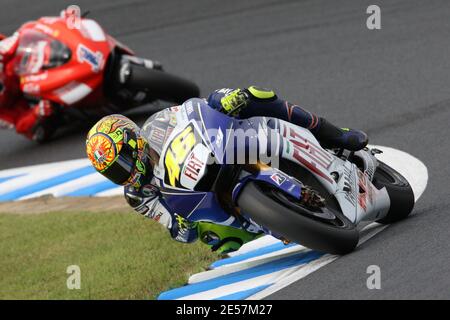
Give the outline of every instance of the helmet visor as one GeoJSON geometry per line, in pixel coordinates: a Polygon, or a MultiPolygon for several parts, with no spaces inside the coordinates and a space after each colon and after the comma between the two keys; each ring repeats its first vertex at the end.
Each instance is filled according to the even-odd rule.
{"type": "Polygon", "coordinates": [[[131,179],[135,169],[137,157],[137,150],[135,144],[129,144],[130,140],[136,141],[136,134],[130,130],[125,130],[124,135],[124,143],[115,161],[106,169],[101,173],[110,180],[115,183],[121,185],[125,184],[131,179]]]}
{"type": "Polygon", "coordinates": [[[127,182],[134,170],[134,159],[128,154],[120,154],[117,158],[102,174],[107,178],[113,182],[117,184],[121,185],[127,182]]]}

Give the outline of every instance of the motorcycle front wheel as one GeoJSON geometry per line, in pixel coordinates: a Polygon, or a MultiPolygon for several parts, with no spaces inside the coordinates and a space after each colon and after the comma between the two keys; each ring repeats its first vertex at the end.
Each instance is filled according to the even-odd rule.
{"type": "Polygon", "coordinates": [[[241,211],[257,223],[264,226],[273,232],[301,245],[323,252],[335,254],[345,254],[354,250],[358,243],[359,239],[359,233],[353,223],[339,210],[330,206],[326,206],[316,210],[312,210],[305,207],[297,200],[271,185],[252,181],[247,183],[241,192],[237,200],[237,203],[241,211]]]}

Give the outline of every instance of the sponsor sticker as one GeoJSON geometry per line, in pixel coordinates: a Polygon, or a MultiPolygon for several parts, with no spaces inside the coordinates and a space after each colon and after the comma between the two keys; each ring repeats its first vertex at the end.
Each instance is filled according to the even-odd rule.
{"type": "Polygon", "coordinates": [[[275,173],[270,176],[271,180],[272,180],[279,186],[286,181],[286,177],[279,173],[275,173]]]}
{"type": "Polygon", "coordinates": [[[43,33],[47,34],[51,36],[56,36],[60,33],[56,30],[52,29],[52,28],[40,23],[38,23],[35,25],[35,29],[36,29],[43,32],[43,33]]]}
{"type": "Polygon", "coordinates": [[[88,63],[91,67],[93,72],[98,72],[101,70],[104,61],[102,53],[98,51],[94,52],[85,46],[81,44],[80,43],[77,49],[77,58],[80,63],[88,63]]]}
{"type": "Polygon", "coordinates": [[[163,214],[162,212],[155,212],[153,216],[151,218],[155,221],[159,222],[159,221],[163,214]]]}
{"type": "Polygon", "coordinates": [[[356,184],[355,171],[351,168],[346,167],[348,166],[344,166],[343,176],[343,180],[344,186],[343,186],[345,193],[345,199],[354,207],[356,207],[357,203],[357,191],[356,184]]]}
{"type": "Polygon", "coordinates": [[[358,173],[359,183],[358,182],[360,191],[358,197],[358,201],[361,208],[365,211],[367,210],[367,189],[368,191],[366,176],[365,174],[359,171],[358,173]]]}
{"type": "Polygon", "coordinates": [[[32,94],[36,94],[40,93],[40,85],[39,85],[35,83],[27,83],[23,86],[22,91],[25,93],[32,94]]]}
{"type": "Polygon", "coordinates": [[[190,156],[189,156],[187,160],[188,160],[184,170],[184,175],[192,180],[196,182],[198,182],[199,174],[205,165],[203,161],[196,157],[195,153],[193,151],[190,156]]]}
{"type": "Polygon", "coordinates": [[[166,131],[164,129],[157,127],[153,127],[150,134],[150,141],[159,145],[161,145],[164,143],[166,131]]]}
{"type": "Polygon", "coordinates": [[[187,103],[186,106],[187,115],[189,115],[194,111],[193,106],[194,105],[190,102],[191,103],[187,103]]]}
{"type": "Polygon", "coordinates": [[[21,77],[20,80],[21,83],[32,82],[36,82],[46,80],[48,77],[48,72],[44,72],[39,74],[34,75],[30,75],[21,77]]]}

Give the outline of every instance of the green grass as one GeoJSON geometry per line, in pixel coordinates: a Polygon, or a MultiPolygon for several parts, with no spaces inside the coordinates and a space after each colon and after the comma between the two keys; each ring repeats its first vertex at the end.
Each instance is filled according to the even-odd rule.
{"type": "Polygon", "coordinates": [[[171,239],[167,230],[162,226],[137,214],[127,213],[51,213],[31,215],[0,214],[0,299],[154,299],[161,291],[182,285],[186,282],[189,275],[200,271],[218,257],[208,247],[198,242],[191,244],[182,244],[171,239]],[[66,272],[68,265],[78,265],[81,270],[81,289],[69,290],[65,284],[69,276],[66,272]]]}

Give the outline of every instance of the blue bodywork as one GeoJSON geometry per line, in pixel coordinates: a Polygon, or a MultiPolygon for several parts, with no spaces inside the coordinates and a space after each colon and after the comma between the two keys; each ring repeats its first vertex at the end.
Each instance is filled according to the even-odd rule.
{"type": "MultiPolygon", "coordinates": [[[[182,108],[189,104],[189,111],[186,112],[189,122],[195,122],[202,137],[202,143],[207,146],[217,161],[222,166],[230,164],[230,160],[226,158],[228,153],[235,150],[236,143],[230,143],[235,138],[229,129],[253,129],[257,132],[258,124],[270,118],[257,117],[243,120],[230,117],[213,109],[203,99],[191,99],[184,103],[182,108]],[[211,130],[220,129],[221,133],[211,135],[211,130]]],[[[242,219],[236,219],[224,210],[219,203],[217,196],[214,192],[189,190],[177,188],[172,188],[162,182],[161,191],[166,204],[171,211],[180,215],[190,221],[208,221],[243,229],[242,219]]],[[[297,180],[272,167],[264,166],[264,170],[252,174],[248,173],[239,178],[232,191],[232,200],[234,204],[240,193],[248,181],[262,181],[282,190],[295,198],[300,199],[302,184],[297,180]]],[[[250,138],[257,138],[257,135],[250,138]]]]}

